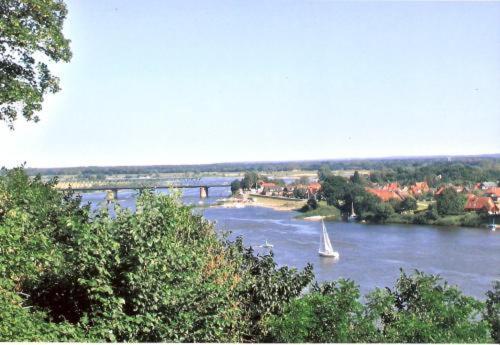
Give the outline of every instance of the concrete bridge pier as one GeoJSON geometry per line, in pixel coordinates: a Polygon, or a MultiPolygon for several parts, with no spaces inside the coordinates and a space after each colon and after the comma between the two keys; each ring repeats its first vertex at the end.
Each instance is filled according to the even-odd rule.
{"type": "Polygon", "coordinates": [[[118,199],[118,189],[111,189],[106,191],[106,198],[107,202],[110,202],[114,200],[118,199]]]}
{"type": "Polygon", "coordinates": [[[207,198],[208,196],[208,186],[201,186],[200,189],[200,198],[207,198]]]}

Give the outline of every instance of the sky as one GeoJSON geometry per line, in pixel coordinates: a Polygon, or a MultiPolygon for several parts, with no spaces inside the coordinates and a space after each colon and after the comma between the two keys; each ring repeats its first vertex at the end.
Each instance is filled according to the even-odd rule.
{"type": "Polygon", "coordinates": [[[73,59],[70,63],[53,66],[52,71],[60,77],[62,92],[46,97],[38,124],[19,120],[13,132],[0,122],[0,166],[12,167],[24,163],[30,167],[49,167],[107,165],[189,164],[221,162],[299,160],[427,155],[500,153],[500,2],[353,2],[315,1],[257,1],[67,0],[69,14],[63,31],[72,42],[73,59]]]}

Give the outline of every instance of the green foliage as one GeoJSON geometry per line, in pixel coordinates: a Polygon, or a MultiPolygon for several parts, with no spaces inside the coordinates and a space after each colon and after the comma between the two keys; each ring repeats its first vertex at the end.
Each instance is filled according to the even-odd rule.
{"type": "Polygon", "coordinates": [[[315,210],[319,207],[319,204],[317,200],[313,197],[310,197],[307,202],[300,210],[300,212],[307,212],[315,210]]]}
{"type": "Polygon", "coordinates": [[[243,254],[242,269],[248,273],[240,291],[240,302],[245,314],[244,318],[246,321],[246,334],[244,339],[251,342],[260,341],[270,341],[267,326],[262,320],[272,315],[280,315],[283,311],[284,306],[292,299],[298,297],[302,290],[311,282],[314,277],[312,267],[309,263],[301,273],[295,269],[286,267],[282,267],[278,269],[272,254],[261,256],[254,256],[251,248],[247,249],[243,248],[241,239],[238,239],[232,248],[236,248],[238,252],[243,254]]]}
{"type": "Polygon", "coordinates": [[[350,181],[355,184],[359,184],[363,185],[365,183],[364,179],[360,176],[359,172],[356,170],[353,175],[352,177],[351,175],[350,181]]]}
{"type": "Polygon", "coordinates": [[[487,298],[486,303],[486,309],[483,316],[486,321],[490,324],[491,328],[491,335],[493,339],[496,343],[500,343],[500,281],[496,281],[494,284],[493,289],[486,293],[487,298]]]}
{"type": "Polygon", "coordinates": [[[427,211],[426,210],[425,215],[426,219],[431,221],[436,220],[439,218],[439,214],[437,210],[437,208],[435,204],[429,204],[427,211]]]}
{"type": "Polygon", "coordinates": [[[303,188],[297,188],[297,187],[293,189],[293,197],[299,199],[306,199],[308,195],[307,189],[303,188]]]}
{"type": "Polygon", "coordinates": [[[374,214],[373,220],[378,223],[385,223],[390,216],[394,213],[394,209],[393,208],[390,204],[386,203],[381,203],[376,206],[374,214]]]}
{"type": "Polygon", "coordinates": [[[330,166],[324,164],[320,166],[318,170],[318,177],[320,182],[322,182],[328,177],[332,174],[330,166]]]}
{"type": "Polygon", "coordinates": [[[231,182],[231,190],[232,194],[236,194],[239,190],[241,188],[241,184],[240,180],[235,180],[231,182]]]}
{"type": "Polygon", "coordinates": [[[464,296],[457,288],[439,283],[439,276],[427,275],[417,271],[414,275],[409,276],[402,272],[394,289],[377,289],[367,297],[367,305],[371,318],[375,319],[380,326],[381,337],[380,342],[396,342],[425,343],[490,342],[489,327],[486,321],[478,318],[485,305],[471,297],[464,296]]]}
{"type": "Polygon", "coordinates": [[[264,338],[266,333],[260,322],[262,317],[281,312],[284,304],[299,295],[302,290],[313,278],[311,266],[301,272],[285,267],[277,268],[272,256],[257,257],[237,243],[223,242],[217,237],[212,224],[193,214],[190,208],[182,205],[176,196],[156,195],[149,191],[142,193],[137,200],[137,211],[133,213],[116,205],[113,218],[106,209],[91,215],[87,207],[80,208],[80,200],[61,194],[52,188],[52,183],[42,183],[39,178],[29,179],[20,168],[2,172],[0,179],[0,194],[2,209],[0,224],[0,339],[5,340],[55,341],[99,341],[155,342],[162,341],[205,342],[254,340],[264,338]]]}
{"type": "Polygon", "coordinates": [[[69,40],[65,38],[62,32],[63,24],[67,14],[67,10],[63,0],[2,0],[0,5],[0,119],[6,122],[11,129],[19,113],[27,120],[39,121],[35,113],[40,110],[45,94],[59,92],[59,79],[51,74],[47,65],[49,61],[54,62],[63,61],[68,62],[71,58],[71,52],[69,46],[69,40]]]}
{"type": "Polygon", "coordinates": [[[248,190],[252,188],[257,188],[260,177],[257,172],[251,171],[250,171],[245,173],[244,177],[241,181],[241,187],[244,189],[248,190]]]}
{"type": "Polygon", "coordinates": [[[418,207],[417,202],[414,198],[410,197],[406,198],[400,202],[396,203],[395,207],[394,205],[394,210],[399,213],[409,211],[413,211],[417,209],[418,207]]]}
{"type": "MultiPolygon", "coordinates": [[[[376,289],[366,297],[366,305],[360,302],[359,288],[351,281],[342,279],[332,283],[326,283],[321,286],[315,285],[309,294],[293,300],[286,306],[281,316],[275,315],[268,317],[266,321],[268,325],[272,341],[281,342],[378,342],[423,343],[491,342],[489,321],[479,318],[485,304],[470,297],[464,296],[456,288],[440,283],[439,276],[427,275],[417,271],[409,277],[403,271],[394,289],[376,289]]],[[[498,295],[490,291],[490,305],[495,307],[487,309],[494,322],[498,322],[498,295]]]]}
{"type": "Polygon", "coordinates": [[[315,285],[310,293],[289,303],[281,316],[273,316],[268,319],[269,326],[273,341],[278,342],[327,343],[375,341],[377,333],[374,323],[365,316],[365,309],[359,300],[359,289],[352,281],[342,279],[336,282],[328,283],[321,286],[315,285]]]}
{"type": "Polygon", "coordinates": [[[450,187],[445,189],[436,199],[437,210],[440,215],[455,215],[464,213],[464,209],[466,202],[466,196],[462,194],[457,193],[454,188],[450,187]]]}

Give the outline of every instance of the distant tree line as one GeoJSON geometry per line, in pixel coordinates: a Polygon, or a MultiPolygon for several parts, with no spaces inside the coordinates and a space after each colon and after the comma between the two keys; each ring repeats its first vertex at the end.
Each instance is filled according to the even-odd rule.
{"type": "Polygon", "coordinates": [[[270,172],[300,170],[318,170],[325,168],[332,170],[368,170],[377,172],[372,174],[371,179],[375,182],[394,181],[409,182],[429,179],[431,183],[437,176],[442,175],[443,181],[473,181],[496,180],[500,179],[500,157],[469,157],[455,158],[451,163],[442,158],[380,159],[351,160],[305,161],[283,162],[257,162],[235,163],[224,163],[193,165],[173,165],[100,167],[96,166],[64,168],[34,168],[26,170],[29,175],[41,174],[46,175],[67,175],[130,174],[175,173],[231,172],[255,171],[264,172],[270,172]]]}

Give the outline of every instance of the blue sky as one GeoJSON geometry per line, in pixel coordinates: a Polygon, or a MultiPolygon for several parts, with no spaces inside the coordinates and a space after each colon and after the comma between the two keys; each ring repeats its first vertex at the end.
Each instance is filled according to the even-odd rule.
{"type": "Polygon", "coordinates": [[[392,156],[396,155],[471,154],[500,152],[500,2],[379,2],[287,1],[92,1],[68,0],[69,15],[64,32],[72,41],[73,59],[70,63],[53,67],[61,79],[62,91],[47,98],[38,124],[19,121],[14,132],[0,125],[0,165],[12,166],[24,162],[33,167],[95,165],[175,164],[267,160],[288,160],[392,156]]]}

